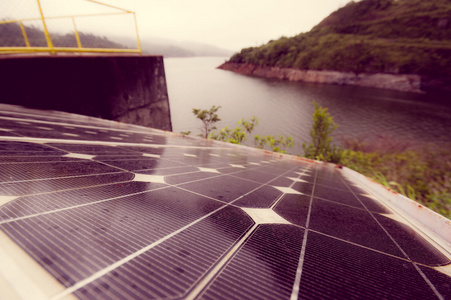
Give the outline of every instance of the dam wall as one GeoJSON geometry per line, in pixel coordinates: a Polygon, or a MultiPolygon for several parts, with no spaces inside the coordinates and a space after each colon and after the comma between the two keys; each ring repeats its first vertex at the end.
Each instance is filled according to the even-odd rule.
{"type": "Polygon", "coordinates": [[[63,111],[165,130],[172,130],[169,102],[163,60],[163,56],[119,55],[91,55],[87,56],[73,55],[35,56],[8,56],[0,57],[0,103],[14,104],[32,108],[63,111]]]}

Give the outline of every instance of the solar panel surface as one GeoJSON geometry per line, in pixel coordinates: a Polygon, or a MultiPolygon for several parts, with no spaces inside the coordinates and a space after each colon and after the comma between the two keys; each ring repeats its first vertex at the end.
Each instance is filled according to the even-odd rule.
{"type": "Polygon", "coordinates": [[[451,297],[451,278],[444,270],[449,270],[450,260],[448,254],[374,198],[341,175],[340,170],[305,160],[292,159],[249,148],[180,136],[157,130],[58,112],[46,112],[1,105],[0,122],[0,229],[3,233],[0,246],[17,245],[57,282],[60,287],[50,291],[42,286],[44,298],[57,299],[73,296],[83,299],[350,299],[356,298],[413,299],[445,299],[451,297]]]}

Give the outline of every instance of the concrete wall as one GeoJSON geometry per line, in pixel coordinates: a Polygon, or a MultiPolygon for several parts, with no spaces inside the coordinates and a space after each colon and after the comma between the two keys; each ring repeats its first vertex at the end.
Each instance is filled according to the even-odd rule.
{"type": "Polygon", "coordinates": [[[162,56],[117,55],[66,56],[28,56],[0,57],[0,102],[25,106],[33,108],[57,110],[97,117],[166,130],[172,130],[168,95],[163,60],[162,56]]]}

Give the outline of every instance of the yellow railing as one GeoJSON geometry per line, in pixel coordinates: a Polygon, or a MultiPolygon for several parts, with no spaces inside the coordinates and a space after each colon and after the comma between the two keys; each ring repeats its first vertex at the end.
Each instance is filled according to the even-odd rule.
{"type": "Polygon", "coordinates": [[[84,0],[93,3],[118,10],[118,12],[102,13],[82,14],[63,16],[44,17],[43,10],[41,4],[41,0],[36,0],[40,16],[41,17],[7,20],[0,20],[0,26],[3,24],[14,23],[18,24],[20,28],[25,46],[0,46],[0,54],[11,53],[49,52],[53,54],[60,52],[75,52],[79,53],[86,52],[125,53],[142,53],[141,48],[136,17],[135,13],[131,11],[97,1],[93,0],[84,0]],[[111,16],[114,15],[133,15],[134,28],[136,36],[136,48],[111,48],[105,47],[98,48],[88,47],[84,47],[80,37],[80,33],[76,24],[76,18],[84,17],[103,16],[111,16]],[[77,46],[75,47],[56,47],[52,41],[51,34],[48,29],[46,22],[46,20],[55,19],[63,19],[68,18],[72,19],[73,31],[77,46]],[[43,31],[45,36],[46,46],[32,46],[30,42],[24,22],[28,22],[29,21],[37,21],[42,22],[43,31]]]}

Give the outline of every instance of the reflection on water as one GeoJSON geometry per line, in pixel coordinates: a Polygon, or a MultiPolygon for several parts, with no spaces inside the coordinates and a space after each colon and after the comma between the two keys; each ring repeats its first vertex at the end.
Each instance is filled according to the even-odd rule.
{"type": "Polygon", "coordinates": [[[397,139],[432,142],[451,141],[451,104],[447,101],[450,95],[415,94],[358,87],[289,82],[248,77],[215,68],[226,60],[223,58],[165,58],[165,65],[171,110],[173,132],[192,131],[194,135],[200,133],[200,123],[191,112],[192,108],[209,108],[213,105],[220,105],[219,115],[221,120],[216,127],[234,126],[243,117],[248,119],[255,114],[260,121],[255,134],[292,135],[297,147],[291,152],[295,154],[300,153],[302,142],[310,142],[309,131],[312,123],[313,101],[317,102],[322,106],[328,108],[335,121],[339,126],[334,134],[337,143],[344,137],[360,138],[381,135],[391,136],[397,139]]]}

